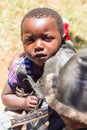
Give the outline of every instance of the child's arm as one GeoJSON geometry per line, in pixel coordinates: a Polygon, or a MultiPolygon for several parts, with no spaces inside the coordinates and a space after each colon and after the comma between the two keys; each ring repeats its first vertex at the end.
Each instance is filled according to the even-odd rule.
{"type": "Polygon", "coordinates": [[[17,60],[24,55],[25,55],[25,52],[23,50],[19,50],[21,51],[17,52],[11,61],[8,66],[8,70],[9,70],[12,64],[17,60]]]}
{"type": "Polygon", "coordinates": [[[13,110],[25,110],[29,111],[35,109],[37,106],[38,102],[38,98],[36,96],[32,96],[24,97],[26,98],[16,96],[15,91],[12,90],[8,85],[9,84],[6,84],[3,90],[1,98],[2,98],[2,101],[3,103],[8,109],[13,110]]]}

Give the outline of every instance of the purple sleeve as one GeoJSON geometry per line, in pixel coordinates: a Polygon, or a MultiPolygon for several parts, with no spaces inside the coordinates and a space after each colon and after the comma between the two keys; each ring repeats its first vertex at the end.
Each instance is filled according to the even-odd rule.
{"type": "Polygon", "coordinates": [[[8,78],[8,85],[13,89],[15,89],[18,84],[17,81],[18,81],[17,78],[16,71],[17,73],[18,65],[16,64],[12,66],[9,71],[8,78]]]}

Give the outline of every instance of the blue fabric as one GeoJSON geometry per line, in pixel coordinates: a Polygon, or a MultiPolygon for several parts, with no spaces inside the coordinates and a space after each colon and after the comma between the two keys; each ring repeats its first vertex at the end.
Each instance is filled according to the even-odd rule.
{"type": "Polygon", "coordinates": [[[33,76],[33,71],[32,64],[32,60],[31,62],[27,56],[24,56],[22,57],[14,63],[10,69],[8,77],[8,85],[13,89],[17,88],[15,87],[18,86],[18,78],[16,73],[18,69],[20,66],[21,65],[25,65],[26,67],[27,74],[28,74],[32,76],[33,76]]]}

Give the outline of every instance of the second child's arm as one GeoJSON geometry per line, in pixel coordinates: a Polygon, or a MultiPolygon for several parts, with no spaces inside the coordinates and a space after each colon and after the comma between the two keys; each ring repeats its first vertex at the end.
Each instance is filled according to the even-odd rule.
{"type": "Polygon", "coordinates": [[[33,96],[29,96],[25,97],[26,98],[16,96],[15,91],[10,88],[8,84],[9,83],[7,83],[4,88],[2,94],[2,96],[1,96],[3,104],[9,109],[12,110],[24,110],[28,111],[32,110],[36,108],[38,103],[38,98],[37,97],[32,95],[33,96]]]}

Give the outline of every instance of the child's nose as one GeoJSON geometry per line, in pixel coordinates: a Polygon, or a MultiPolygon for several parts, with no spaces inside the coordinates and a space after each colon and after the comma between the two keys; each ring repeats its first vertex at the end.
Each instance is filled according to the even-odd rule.
{"type": "Polygon", "coordinates": [[[42,51],[44,48],[42,40],[41,41],[40,39],[36,41],[35,46],[35,51],[42,51]]]}
{"type": "Polygon", "coordinates": [[[41,40],[37,40],[36,42],[36,46],[39,46],[37,47],[41,46],[41,40]]]}

